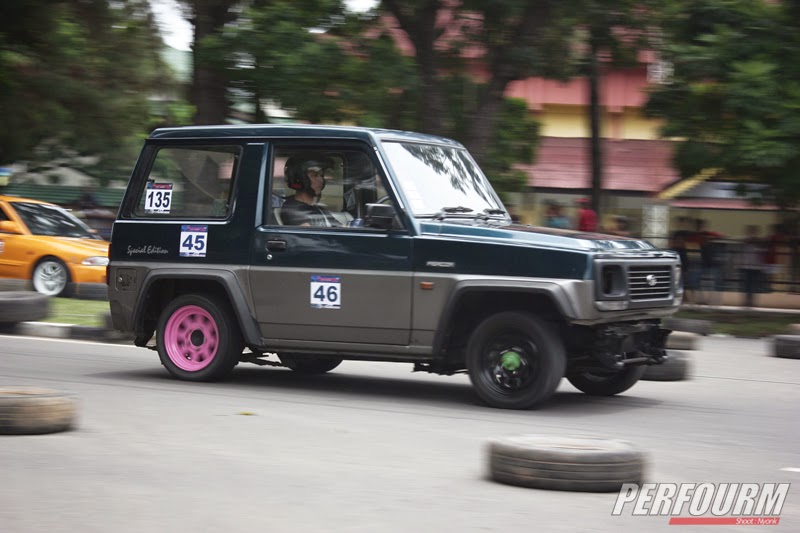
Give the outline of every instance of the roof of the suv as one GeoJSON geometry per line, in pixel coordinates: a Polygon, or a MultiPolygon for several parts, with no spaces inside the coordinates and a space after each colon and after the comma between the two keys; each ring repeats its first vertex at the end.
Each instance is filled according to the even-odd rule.
{"type": "Polygon", "coordinates": [[[221,137],[230,138],[267,137],[319,137],[340,138],[347,137],[367,140],[373,138],[381,140],[390,140],[423,143],[444,144],[456,147],[463,147],[460,143],[450,139],[436,136],[405,131],[348,126],[310,125],[282,125],[257,124],[249,125],[190,126],[186,127],[156,129],[150,134],[151,139],[174,139],[221,137]]]}

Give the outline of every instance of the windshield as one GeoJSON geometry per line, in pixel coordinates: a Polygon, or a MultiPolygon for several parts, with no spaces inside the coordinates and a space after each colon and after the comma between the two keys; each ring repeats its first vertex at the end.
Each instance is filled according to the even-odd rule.
{"type": "Polygon", "coordinates": [[[64,209],[51,205],[17,202],[12,202],[12,206],[31,232],[35,235],[56,236],[95,239],[89,227],[64,209]]]}
{"type": "Polygon", "coordinates": [[[487,179],[471,158],[465,149],[435,145],[384,141],[383,145],[412,212],[417,217],[427,217],[440,216],[444,213],[505,214],[504,210],[487,179]]]}

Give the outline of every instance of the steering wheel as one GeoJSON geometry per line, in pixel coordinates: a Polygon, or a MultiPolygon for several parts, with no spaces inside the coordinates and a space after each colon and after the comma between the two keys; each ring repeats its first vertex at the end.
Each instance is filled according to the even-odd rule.
{"type": "Polygon", "coordinates": [[[381,204],[386,203],[390,200],[390,196],[388,195],[386,195],[376,200],[376,203],[381,204]]]}

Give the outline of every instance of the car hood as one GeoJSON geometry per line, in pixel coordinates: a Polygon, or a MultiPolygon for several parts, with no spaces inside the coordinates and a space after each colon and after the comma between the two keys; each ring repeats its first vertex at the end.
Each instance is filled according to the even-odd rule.
{"type": "Polygon", "coordinates": [[[466,240],[476,239],[481,241],[492,240],[499,242],[521,245],[527,244],[548,247],[568,249],[580,249],[590,251],[601,251],[630,250],[647,251],[658,250],[655,246],[644,240],[596,233],[517,224],[503,225],[489,225],[465,223],[452,223],[448,222],[434,223],[425,221],[421,225],[422,234],[460,237],[466,240]]]}

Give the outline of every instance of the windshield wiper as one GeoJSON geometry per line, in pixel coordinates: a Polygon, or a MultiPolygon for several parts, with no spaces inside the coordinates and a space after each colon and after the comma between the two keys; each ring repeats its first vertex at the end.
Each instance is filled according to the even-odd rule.
{"type": "Polygon", "coordinates": [[[472,208],[461,206],[454,207],[445,207],[440,209],[437,213],[431,217],[436,220],[441,220],[445,218],[447,214],[460,213],[469,213],[474,212],[472,208]]]}

